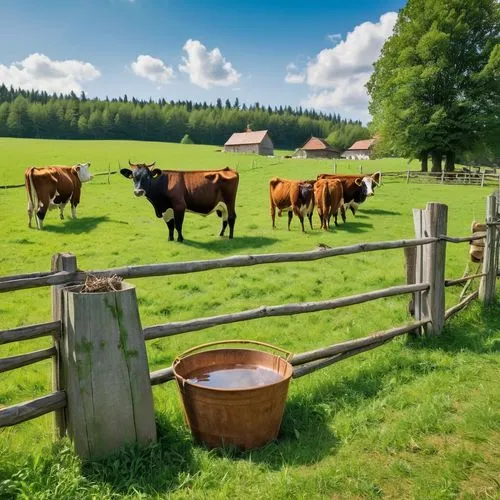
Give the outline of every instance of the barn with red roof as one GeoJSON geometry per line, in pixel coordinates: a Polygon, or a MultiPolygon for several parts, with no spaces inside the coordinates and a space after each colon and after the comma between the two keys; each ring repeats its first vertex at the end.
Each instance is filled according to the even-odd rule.
{"type": "Polygon", "coordinates": [[[342,154],[343,158],[357,160],[366,159],[370,159],[372,154],[372,150],[374,145],[376,141],[375,139],[368,139],[364,140],[360,140],[356,141],[353,145],[342,154]]]}
{"type": "Polygon", "coordinates": [[[320,138],[315,137],[311,137],[302,147],[296,150],[293,156],[295,158],[339,158],[340,156],[341,150],[331,146],[324,140],[320,138]]]}

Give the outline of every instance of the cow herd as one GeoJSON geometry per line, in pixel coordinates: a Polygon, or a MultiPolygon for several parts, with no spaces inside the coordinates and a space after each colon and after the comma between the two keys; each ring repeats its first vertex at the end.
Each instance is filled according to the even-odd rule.
{"type": "Polygon", "coordinates": [[[337,218],[340,209],[342,221],[346,222],[345,208],[349,207],[354,216],[359,204],[364,202],[366,198],[374,195],[375,187],[380,185],[381,173],[377,172],[371,175],[362,176],[352,175],[320,174],[316,180],[307,180],[299,181],[276,178],[271,179],[269,184],[270,192],[270,204],[272,223],[272,227],[275,228],[276,209],[280,217],[283,211],[288,212],[288,230],[294,214],[299,218],[303,232],[305,232],[304,223],[304,217],[307,216],[312,230],[312,220],[313,210],[316,205],[321,224],[319,228],[329,229],[332,215],[336,226],[338,225],[337,218]]]}
{"type": "MultiPolygon", "coordinates": [[[[205,216],[215,211],[222,220],[220,236],[224,236],[226,230],[229,225],[229,238],[233,238],[236,215],[235,208],[239,177],[237,172],[228,167],[218,170],[199,170],[191,171],[161,170],[154,164],[134,164],[129,162],[130,168],[121,169],[120,174],[133,181],[134,196],[147,198],[153,206],[156,216],[164,219],[169,231],[169,240],[174,240],[174,231],[177,231],[177,241],[183,242],[182,228],[185,212],[189,211],[205,216]]],[[[288,213],[288,230],[294,213],[299,219],[304,232],[304,217],[308,217],[311,228],[313,211],[316,205],[322,228],[329,229],[332,215],[337,226],[338,211],[346,222],[345,208],[349,207],[354,215],[358,205],[374,194],[374,188],[380,184],[380,172],[365,176],[320,174],[316,180],[295,181],[278,178],[271,179],[269,186],[272,224],[275,228],[276,209],[279,217],[284,210],[288,213]]],[[[89,172],[90,162],[69,166],[29,167],[25,173],[25,183],[28,199],[28,223],[31,228],[34,213],[38,229],[43,229],[43,221],[49,208],[60,208],[60,218],[64,220],[64,207],[70,202],[72,217],[76,219],[76,208],[80,201],[82,183],[89,181],[94,177],[89,172]]]]}

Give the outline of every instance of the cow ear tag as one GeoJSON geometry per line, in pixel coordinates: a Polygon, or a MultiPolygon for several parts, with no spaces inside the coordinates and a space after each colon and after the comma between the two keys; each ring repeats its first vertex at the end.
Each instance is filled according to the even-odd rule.
{"type": "Polygon", "coordinates": [[[358,178],[355,180],[355,184],[358,186],[361,186],[362,184],[362,180],[358,178]]]}
{"type": "Polygon", "coordinates": [[[156,168],[151,171],[151,172],[153,176],[153,178],[155,178],[161,175],[162,171],[160,169],[156,168]]]}

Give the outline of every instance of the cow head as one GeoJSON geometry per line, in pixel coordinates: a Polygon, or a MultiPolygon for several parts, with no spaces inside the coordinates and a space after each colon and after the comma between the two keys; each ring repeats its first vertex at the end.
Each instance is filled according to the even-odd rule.
{"type": "Polygon", "coordinates": [[[89,181],[93,179],[93,177],[89,170],[91,163],[89,162],[85,163],[80,163],[74,166],[73,167],[74,172],[75,171],[79,178],[82,183],[85,182],[89,181]]]}
{"type": "Polygon", "coordinates": [[[154,168],[155,162],[151,164],[132,164],[129,160],[129,164],[132,169],[125,168],[120,170],[120,172],[125,178],[133,179],[134,183],[134,194],[139,197],[146,195],[150,190],[153,179],[157,177],[162,173],[160,169],[154,168]]]}
{"type": "Polygon", "coordinates": [[[356,179],[356,184],[362,187],[364,197],[374,196],[375,192],[375,187],[380,185],[381,172],[377,172],[371,175],[366,176],[361,179],[356,179]]]}
{"type": "Polygon", "coordinates": [[[299,193],[301,202],[306,205],[310,205],[309,204],[313,196],[313,185],[310,183],[301,183],[299,189],[299,193]]]}

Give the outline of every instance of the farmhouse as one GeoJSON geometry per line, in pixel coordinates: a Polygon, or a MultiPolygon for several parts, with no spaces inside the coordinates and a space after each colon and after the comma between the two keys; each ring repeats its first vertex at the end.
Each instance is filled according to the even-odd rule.
{"type": "Polygon", "coordinates": [[[361,160],[362,159],[370,159],[372,154],[372,149],[375,143],[375,139],[369,139],[365,140],[361,140],[357,141],[348,149],[343,152],[341,156],[347,159],[361,160]]]}
{"type": "Polygon", "coordinates": [[[311,137],[301,148],[297,149],[293,156],[295,158],[339,158],[341,151],[331,146],[324,140],[320,138],[315,137],[311,137]]]}
{"type": "Polygon", "coordinates": [[[226,142],[224,145],[224,151],[229,152],[246,153],[250,153],[262,155],[273,155],[274,151],[274,147],[267,130],[253,131],[247,129],[247,131],[240,133],[233,133],[231,137],[226,142]]]}

